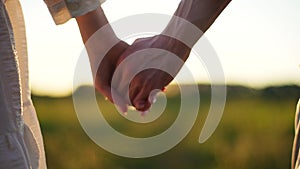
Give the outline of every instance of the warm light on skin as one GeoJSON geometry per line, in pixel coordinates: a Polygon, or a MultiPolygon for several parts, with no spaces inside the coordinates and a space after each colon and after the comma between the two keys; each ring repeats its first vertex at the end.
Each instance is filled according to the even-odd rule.
{"type": "MultiPolygon", "coordinates": [[[[300,50],[298,46],[300,43],[300,10],[300,1],[296,0],[283,1],[277,0],[255,0],[251,1],[232,1],[205,35],[213,45],[223,65],[226,79],[228,83],[247,85],[253,87],[262,87],[267,85],[294,84],[300,84],[300,70],[299,66],[300,62],[300,50]]],[[[27,30],[28,42],[30,78],[34,93],[45,95],[66,95],[71,92],[74,68],[76,62],[83,47],[81,37],[74,19],[63,25],[55,26],[43,0],[33,1],[21,0],[24,12],[27,30]]],[[[150,1],[144,0],[108,0],[102,6],[108,18],[111,22],[121,18],[135,14],[145,13],[159,13],[172,15],[177,7],[179,0],[154,0],[150,1]]],[[[195,57],[191,56],[187,62],[200,82],[208,82],[208,78],[201,62],[195,61],[195,57]]]]}

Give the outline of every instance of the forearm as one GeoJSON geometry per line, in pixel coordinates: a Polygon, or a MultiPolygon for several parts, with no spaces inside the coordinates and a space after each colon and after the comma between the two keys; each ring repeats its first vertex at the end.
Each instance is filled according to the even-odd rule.
{"type": "Polygon", "coordinates": [[[174,16],[163,33],[167,35],[171,35],[178,38],[191,47],[199,40],[203,33],[205,33],[214,22],[221,13],[232,0],[182,0],[174,14],[174,16]]]}
{"type": "Polygon", "coordinates": [[[230,0],[182,0],[179,6],[174,15],[187,20],[196,26],[204,33],[213,23],[216,19],[230,2],[232,1],[230,0]]]}
{"type": "Polygon", "coordinates": [[[98,7],[97,9],[86,14],[81,16],[76,17],[76,20],[84,43],[87,51],[93,75],[93,77],[95,77],[100,63],[105,55],[113,46],[119,42],[118,38],[115,34],[106,17],[101,7],[98,7]]]}
{"type": "MultiPolygon", "coordinates": [[[[76,19],[82,38],[84,43],[86,43],[90,37],[96,33],[99,30],[105,26],[106,31],[108,31],[107,35],[112,36],[116,36],[112,28],[108,25],[108,21],[101,7],[98,7],[97,9],[86,14],[81,16],[76,17],[76,19]]],[[[106,37],[101,37],[104,38],[106,37]]]]}

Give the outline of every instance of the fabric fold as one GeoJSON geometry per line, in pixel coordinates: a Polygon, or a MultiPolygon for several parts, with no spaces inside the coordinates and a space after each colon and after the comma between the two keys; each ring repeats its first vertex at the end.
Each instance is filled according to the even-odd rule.
{"type": "Polygon", "coordinates": [[[57,25],[62,24],[66,22],[70,19],[79,16],[83,15],[98,8],[105,0],[44,0],[52,16],[54,21],[57,25]]]}

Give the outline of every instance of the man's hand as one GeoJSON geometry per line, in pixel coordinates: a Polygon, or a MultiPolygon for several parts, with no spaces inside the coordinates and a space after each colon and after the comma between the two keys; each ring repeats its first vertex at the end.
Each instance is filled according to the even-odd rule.
{"type": "MultiPolygon", "coordinates": [[[[175,19],[170,22],[162,34],[166,34],[147,38],[138,39],[129,47],[123,40],[110,49],[102,61],[99,67],[93,67],[97,62],[97,55],[101,52],[95,44],[100,46],[106,43],[113,43],[117,38],[114,32],[110,26],[107,26],[106,33],[98,37],[92,38],[91,44],[86,44],[93,34],[109,23],[101,7],[95,10],[76,18],[82,37],[83,41],[86,45],[91,63],[92,71],[95,75],[95,86],[98,91],[108,97],[108,99],[120,107],[121,111],[127,112],[127,104],[132,104],[138,111],[145,111],[149,109],[151,105],[152,98],[150,98],[151,92],[156,89],[162,89],[171,82],[182,66],[190,54],[191,48],[202,35],[202,33],[197,35],[190,40],[192,43],[188,44],[190,47],[175,39],[165,35],[171,35],[178,34],[182,37],[190,33],[181,23],[177,23],[175,19]],[[124,62],[125,66],[121,67],[119,79],[117,84],[112,84],[111,82],[116,71],[121,62],[138,51],[140,56],[134,56],[135,62],[124,62]],[[174,62],[170,54],[171,52],[184,61],[182,62],[174,62]],[[128,83],[128,75],[134,73],[139,73],[128,83]],[[129,100],[126,100],[127,93],[124,93],[124,88],[127,84],[129,89],[125,89],[125,92],[129,92],[129,100]],[[171,75],[163,71],[165,68],[171,68],[171,75]],[[158,65],[153,69],[149,69],[148,65],[158,65]],[[151,52],[152,47],[162,50],[152,50],[156,52],[151,52]],[[144,70],[140,72],[136,72],[137,68],[144,70]],[[106,39],[112,39],[109,41],[106,39]]],[[[211,25],[230,2],[232,0],[182,0],[174,15],[184,19],[198,27],[204,33],[211,25]]]]}
{"type": "MultiPolygon", "coordinates": [[[[172,71],[171,74],[176,75],[188,57],[190,53],[191,49],[181,42],[177,40],[167,36],[162,35],[158,35],[153,37],[137,39],[131,46],[129,46],[119,59],[117,65],[120,65],[126,58],[130,59],[130,55],[134,54],[136,52],[140,52],[139,55],[134,55],[133,62],[124,62],[125,65],[120,68],[125,70],[119,71],[122,73],[120,81],[118,82],[119,88],[129,83],[129,96],[131,104],[139,111],[145,111],[149,109],[152,103],[153,97],[151,92],[156,89],[161,90],[166,86],[172,81],[174,77],[167,73],[163,71],[165,67],[170,67],[172,71]],[[125,82],[131,77],[127,77],[127,76],[134,73],[138,73],[132,80],[131,82],[125,82]],[[162,69],[146,69],[150,65],[157,65],[156,67],[162,69]],[[176,56],[180,58],[183,61],[179,63],[173,61],[176,56]],[[138,69],[144,70],[140,72],[132,72],[138,69]],[[155,50],[152,48],[160,49],[162,50],[155,50]],[[141,51],[144,50],[145,52],[141,51]]],[[[123,91],[118,88],[118,92],[125,96],[127,95],[124,92],[128,92],[128,88],[124,91],[123,91]]]]}

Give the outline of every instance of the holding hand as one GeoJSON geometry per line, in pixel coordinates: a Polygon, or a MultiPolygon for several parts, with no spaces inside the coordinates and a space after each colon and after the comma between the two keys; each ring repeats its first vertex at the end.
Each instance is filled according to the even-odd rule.
{"type": "MultiPolygon", "coordinates": [[[[179,71],[190,54],[191,48],[187,46],[180,41],[164,35],[158,35],[153,37],[137,39],[131,46],[122,41],[119,41],[109,24],[100,6],[99,8],[85,15],[76,18],[78,23],[84,43],[97,31],[106,25],[108,25],[106,34],[101,37],[94,38],[94,43],[90,43],[91,47],[88,51],[92,69],[95,79],[95,88],[101,93],[106,96],[109,100],[118,105],[122,112],[127,112],[127,105],[134,105],[138,111],[145,111],[149,109],[152,103],[153,97],[151,92],[156,89],[161,90],[172,81],[175,76],[179,71]],[[118,42],[114,47],[110,49],[99,65],[97,65],[97,55],[102,52],[98,48],[106,43],[113,43],[118,42]],[[178,58],[173,58],[177,56],[183,61],[178,63],[178,58]],[[117,76],[116,80],[114,82],[114,76],[117,76]],[[108,42],[107,39],[113,39],[108,42]],[[166,72],[162,70],[171,70],[166,72]],[[92,67],[96,65],[100,67],[92,67]]],[[[177,9],[174,16],[182,18],[196,26],[202,33],[198,34],[194,34],[182,24],[177,22],[176,19],[172,20],[164,31],[167,35],[174,34],[179,35],[185,39],[187,38],[191,42],[188,46],[193,46],[202,35],[212,24],[229,3],[232,0],[182,0],[177,9]],[[186,36],[192,33],[192,36],[186,36]]]]}
{"type": "Polygon", "coordinates": [[[130,100],[126,101],[130,103],[139,111],[145,111],[149,109],[153,101],[155,93],[151,93],[154,89],[162,90],[166,86],[172,81],[174,77],[162,70],[168,69],[173,76],[177,74],[181,67],[183,66],[184,62],[188,57],[190,53],[191,49],[181,42],[177,40],[167,36],[162,35],[158,35],[153,37],[137,39],[134,43],[125,50],[119,58],[117,65],[125,64],[119,68],[118,74],[120,71],[122,75],[116,75],[119,80],[116,85],[117,90],[123,97],[128,94],[130,100]],[[180,58],[183,62],[174,62],[176,56],[180,58]],[[131,75],[138,73],[130,82],[129,80],[131,75]],[[151,65],[155,66],[155,69],[152,68],[148,69],[151,65]],[[126,61],[123,64],[122,61],[126,61]],[[142,70],[140,72],[137,70],[142,70]]]}

